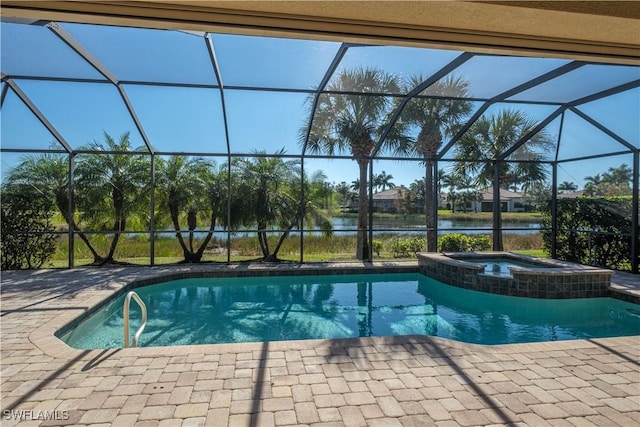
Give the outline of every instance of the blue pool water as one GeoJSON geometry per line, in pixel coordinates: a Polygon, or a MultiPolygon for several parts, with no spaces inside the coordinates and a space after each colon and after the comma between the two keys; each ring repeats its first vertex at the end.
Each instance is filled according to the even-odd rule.
{"type": "Polygon", "coordinates": [[[485,265],[484,274],[487,274],[499,276],[511,276],[510,268],[513,267],[540,268],[555,268],[555,266],[532,263],[518,260],[514,260],[507,258],[465,257],[467,258],[458,258],[464,261],[469,262],[483,264],[485,265]]]}
{"type": "MultiPolygon", "coordinates": [[[[148,324],[140,339],[139,346],[162,346],[196,344],[403,335],[430,335],[471,343],[496,344],[579,339],[640,334],[640,312],[637,305],[609,298],[542,300],[504,296],[466,290],[446,285],[420,274],[394,274],[198,279],[179,280],[135,289],[148,307],[148,324]]],[[[122,308],[124,295],[108,304],[60,338],[72,347],[83,349],[119,348],[123,346],[123,329],[122,308]]],[[[131,304],[131,338],[139,326],[140,312],[136,305],[131,304]]]]}

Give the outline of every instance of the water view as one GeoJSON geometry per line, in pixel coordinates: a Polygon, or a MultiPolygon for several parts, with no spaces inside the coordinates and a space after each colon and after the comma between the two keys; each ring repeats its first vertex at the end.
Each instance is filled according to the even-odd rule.
{"type": "MultiPolygon", "coordinates": [[[[426,226],[423,218],[415,217],[407,218],[374,218],[373,223],[374,230],[381,230],[400,231],[411,234],[424,234],[426,226]]],[[[466,234],[484,234],[492,232],[492,225],[491,220],[464,220],[438,219],[438,226],[439,234],[446,233],[452,231],[459,231],[466,234]]],[[[504,232],[515,234],[534,234],[539,232],[541,224],[537,222],[503,221],[502,224],[503,229],[515,229],[504,232]]],[[[333,220],[333,227],[335,232],[340,232],[340,234],[355,233],[355,231],[349,231],[343,232],[340,230],[354,230],[357,226],[357,218],[353,217],[335,217],[333,220]]]]}

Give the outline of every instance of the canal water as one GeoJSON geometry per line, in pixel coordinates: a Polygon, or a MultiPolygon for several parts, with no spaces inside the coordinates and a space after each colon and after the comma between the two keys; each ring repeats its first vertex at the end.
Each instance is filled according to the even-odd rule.
{"type": "MultiPolygon", "coordinates": [[[[492,229],[492,224],[490,220],[479,221],[438,219],[438,226],[439,234],[451,232],[459,232],[467,234],[484,234],[491,233],[492,229]]],[[[405,219],[400,220],[392,218],[374,218],[373,223],[373,229],[379,232],[390,231],[401,231],[405,233],[410,233],[423,234],[426,227],[423,218],[411,219],[413,220],[405,219]]],[[[518,234],[535,234],[539,232],[540,228],[540,223],[534,222],[520,222],[502,221],[502,227],[505,233],[518,234]]],[[[340,234],[348,234],[341,230],[354,232],[353,229],[357,228],[357,218],[349,217],[335,217],[333,221],[334,232],[340,232],[340,234]]]]}

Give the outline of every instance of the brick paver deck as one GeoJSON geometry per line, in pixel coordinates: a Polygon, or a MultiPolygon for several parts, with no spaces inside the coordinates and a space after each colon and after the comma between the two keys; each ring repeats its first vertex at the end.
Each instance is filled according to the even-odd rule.
{"type": "MultiPolygon", "coordinates": [[[[273,425],[350,426],[559,425],[574,426],[640,426],[640,336],[631,337],[497,346],[470,345],[432,337],[392,337],[103,350],[84,351],[70,348],[53,336],[53,332],[130,281],[176,270],[219,268],[215,266],[175,267],[87,269],[3,273],[2,282],[1,319],[1,368],[2,426],[61,425],[171,426],[269,426],[273,425]]],[[[635,278],[627,277],[624,288],[633,292],[635,278]]]]}

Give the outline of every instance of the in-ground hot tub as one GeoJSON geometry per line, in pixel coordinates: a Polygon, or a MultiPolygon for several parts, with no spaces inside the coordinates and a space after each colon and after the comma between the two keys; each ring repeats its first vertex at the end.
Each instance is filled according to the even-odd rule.
{"type": "Polygon", "coordinates": [[[609,296],[609,287],[613,271],[556,260],[542,259],[506,252],[457,252],[455,253],[418,253],[419,267],[421,272],[435,279],[454,286],[480,291],[506,295],[536,298],[571,298],[604,297],[609,296]]]}

